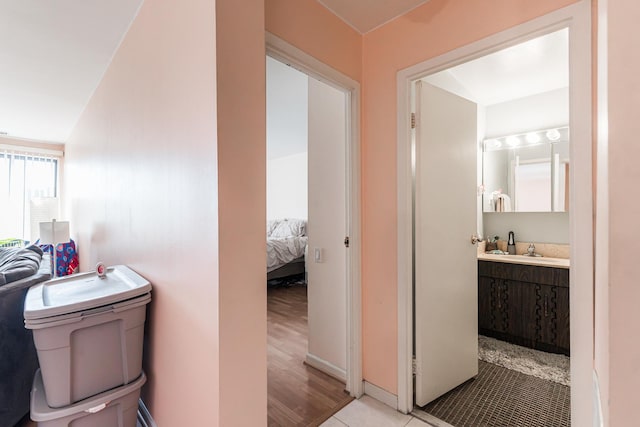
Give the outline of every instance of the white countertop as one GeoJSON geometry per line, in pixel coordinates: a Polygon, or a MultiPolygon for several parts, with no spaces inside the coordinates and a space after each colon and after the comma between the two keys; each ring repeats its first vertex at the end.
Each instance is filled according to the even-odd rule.
{"type": "Polygon", "coordinates": [[[482,253],[478,253],[477,258],[480,260],[488,261],[509,263],[529,265],[534,265],[548,267],[552,267],[568,269],[570,268],[570,260],[563,258],[541,257],[532,257],[524,255],[501,255],[482,253]]]}

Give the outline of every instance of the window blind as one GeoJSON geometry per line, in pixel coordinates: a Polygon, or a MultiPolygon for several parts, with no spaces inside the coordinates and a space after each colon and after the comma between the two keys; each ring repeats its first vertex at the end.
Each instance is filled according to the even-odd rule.
{"type": "Polygon", "coordinates": [[[40,154],[34,149],[23,150],[19,149],[0,148],[0,240],[14,238],[25,240],[30,240],[31,229],[30,220],[30,207],[33,200],[43,198],[58,198],[58,173],[61,157],[44,150],[40,154]]]}

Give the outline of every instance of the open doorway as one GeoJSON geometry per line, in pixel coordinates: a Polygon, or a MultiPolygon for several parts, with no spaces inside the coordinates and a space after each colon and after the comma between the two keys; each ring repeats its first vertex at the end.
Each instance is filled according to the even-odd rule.
{"type": "Polygon", "coordinates": [[[357,395],[358,387],[352,387],[354,375],[359,375],[359,363],[354,367],[352,341],[359,342],[359,333],[353,333],[353,288],[360,285],[353,280],[353,239],[358,236],[348,231],[353,228],[351,183],[353,175],[350,165],[354,140],[351,131],[352,115],[350,90],[320,77],[316,72],[301,72],[301,67],[272,45],[268,47],[267,66],[267,229],[268,409],[269,425],[315,425],[328,418],[357,395]]]}
{"type": "Polygon", "coordinates": [[[416,375],[416,405],[426,414],[456,425],[570,425],[569,218],[564,170],[569,165],[569,62],[568,29],[564,28],[422,78],[415,85],[416,112],[415,233],[415,308],[416,375]],[[477,249],[464,240],[464,232],[477,227],[478,236],[490,236],[479,242],[477,249]],[[458,255],[454,259],[437,257],[443,245],[458,255]],[[447,181],[446,196],[436,178],[457,171],[447,181]],[[433,240],[441,242],[449,237],[458,242],[433,244],[433,240]]]}
{"type": "MultiPolygon", "coordinates": [[[[473,142],[457,154],[470,161],[471,174],[449,165],[432,184],[438,192],[421,194],[416,189],[416,200],[412,199],[412,165],[420,170],[420,142],[416,143],[416,163],[412,163],[411,131],[399,128],[399,217],[405,216],[400,210],[416,204],[416,258],[413,263],[412,228],[399,225],[399,396],[399,410],[411,412],[414,404],[425,405],[476,375],[473,369],[465,369],[465,375],[434,391],[433,382],[441,382],[440,375],[447,370],[433,369],[433,359],[445,360],[447,348],[460,337],[466,342],[464,359],[472,366],[474,356],[481,375],[484,367],[477,361],[478,331],[503,341],[525,333],[516,344],[550,353],[570,353],[570,386],[562,414],[558,413],[553,425],[567,425],[570,412],[573,423],[587,425],[591,416],[591,376],[593,291],[592,270],[591,166],[589,10],[585,1],[576,5],[534,20],[402,71],[398,74],[400,123],[409,118],[412,84],[433,89],[422,94],[432,98],[434,93],[448,92],[447,99],[463,98],[467,95],[450,88],[446,91],[434,85],[437,73],[462,65],[462,69],[474,60],[520,44],[538,48],[536,39],[546,36],[564,38],[570,60],[563,60],[569,76],[566,122],[497,131],[488,134],[488,116],[502,110],[502,117],[513,116],[497,121],[500,126],[516,124],[533,116],[524,110],[517,111],[514,100],[505,100],[490,107],[468,109],[477,116],[470,119],[485,124],[466,133],[473,142]],[[428,242],[420,243],[420,221],[429,222],[429,214],[420,217],[421,204],[438,212],[455,205],[456,193],[474,201],[467,205],[475,217],[465,216],[466,225],[461,227],[440,223],[444,236],[428,234],[428,242]],[[431,261],[444,263],[446,257],[457,262],[457,267],[448,271],[471,270],[465,284],[450,286],[440,296],[427,288],[448,285],[448,277],[433,277],[419,271],[423,262],[419,257],[420,246],[436,249],[431,261]],[[493,157],[504,157],[503,185],[488,189],[488,180],[472,162],[496,150],[502,144],[512,150],[493,157]],[[424,295],[429,295],[441,313],[450,301],[464,300],[472,320],[459,322],[462,317],[434,319],[418,314],[424,307],[424,295]],[[566,226],[560,227],[547,223],[534,226],[535,233],[529,234],[522,222],[513,222],[516,217],[530,218],[548,216],[565,217],[566,226]],[[517,198],[525,207],[534,199],[545,199],[549,214],[512,212],[517,198]],[[476,249],[477,231],[485,232],[496,252],[486,256],[507,257],[498,261],[480,260],[488,248],[476,249]],[[533,198],[513,193],[534,184],[551,187],[533,198]],[[501,255],[502,251],[509,252],[509,230],[516,233],[515,255],[501,255]],[[548,146],[565,138],[570,130],[569,148],[548,146]],[[449,190],[461,179],[469,181],[464,190],[449,190]],[[545,159],[534,147],[544,143],[549,154],[545,159]],[[414,303],[416,308],[415,324],[406,320],[414,303]],[[416,399],[410,361],[416,355],[415,367],[416,399]],[[540,169],[549,169],[551,177],[539,181],[540,169]],[[547,166],[532,171],[525,166],[545,162],[547,166]],[[520,261],[546,258],[547,265],[520,261]],[[425,401],[419,382],[432,394],[425,401]],[[542,253],[545,257],[524,257],[522,253],[542,253]],[[424,331],[437,326],[441,331],[425,335],[424,331]],[[451,322],[461,329],[447,334],[451,322]],[[562,235],[570,245],[553,241],[562,235]],[[430,339],[439,335],[446,339],[441,343],[430,339]],[[416,286],[415,299],[412,289],[414,273],[416,286]],[[510,267],[521,268],[527,271],[512,272],[510,267]],[[419,278],[428,276],[426,288],[419,278]],[[540,278],[538,268],[549,278],[540,278]],[[492,318],[481,317],[486,310],[492,318]],[[518,179],[520,185],[509,185],[518,179]],[[568,315],[571,311],[570,333],[568,315]],[[505,228],[494,232],[496,226],[505,228]]],[[[446,144],[434,144],[445,151],[430,156],[448,162],[446,144]]],[[[449,83],[461,86],[462,73],[448,75],[449,83]]],[[[458,126],[455,119],[439,127],[443,133],[458,126]]],[[[497,172],[499,163],[487,159],[488,172],[497,172]]],[[[421,103],[418,95],[416,102],[435,117],[432,107],[421,103]]],[[[555,98],[547,91],[530,96],[555,98]]],[[[417,171],[415,187],[430,185],[420,182],[417,171]]],[[[416,120],[419,134],[421,117],[418,110],[416,120]]],[[[507,82],[502,77],[499,83],[509,91],[507,82]]],[[[557,101],[544,112],[557,110],[557,101]]],[[[502,419],[486,425],[505,425],[502,419]]],[[[494,77],[501,75],[501,69],[494,69],[494,77]]],[[[480,398],[480,403],[491,403],[486,399],[480,398]]],[[[458,360],[459,353],[448,360],[458,360]]],[[[422,148],[429,151],[430,142],[422,148]]]]}

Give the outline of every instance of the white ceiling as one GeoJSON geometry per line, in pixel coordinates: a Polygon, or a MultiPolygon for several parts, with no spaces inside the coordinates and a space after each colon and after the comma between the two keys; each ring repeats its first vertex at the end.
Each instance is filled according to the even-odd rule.
{"type": "Polygon", "coordinates": [[[445,82],[450,85],[459,85],[457,93],[478,103],[487,106],[567,87],[569,86],[568,30],[564,29],[511,47],[449,69],[425,78],[425,80],[448,90],[456,92],[454,89],[445,87],[438,83],[445,82]]]}
{"type": "Polygon", "coordinates": [[[113,55],[139,8],[143,0],[0,0],[0,132],[6,132],[11,137],[57,142],[65,142],[93,92],[100,81],[113,55]]]}
{"type": "Polygon", "coordinates": [[[322,0],[316,0],[355,29],[362,34],[366,33],[395,18],[400,16],[422,4],[430,0],[322,0]]]}
{"type": "MultiPolygon", "coordinates": [[[[0,0],[0,112],[0,133],[12,137],[57,142],[66,141],[90,97],[100,81],[113,55],[139,8],[143,0],[0,0]]],[[[439,73],[462,84],[468,93],[480,104],[490,105],[568,86],[568,32],[564,30],[501,51],[439,73]]],[[[424,3],[429,0],[317,0],[360,32],[365,33],[424,3]]]]}

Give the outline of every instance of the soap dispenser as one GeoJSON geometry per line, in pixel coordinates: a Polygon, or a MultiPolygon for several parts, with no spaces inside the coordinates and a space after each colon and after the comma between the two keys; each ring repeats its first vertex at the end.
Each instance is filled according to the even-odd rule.
{"type": "Polygon", "coordinates": [[[508,254],[514,255],[516,254],[516,250],[514,233],[513,231],[509,231],[508,235],[507,250],[508,254]]]}

